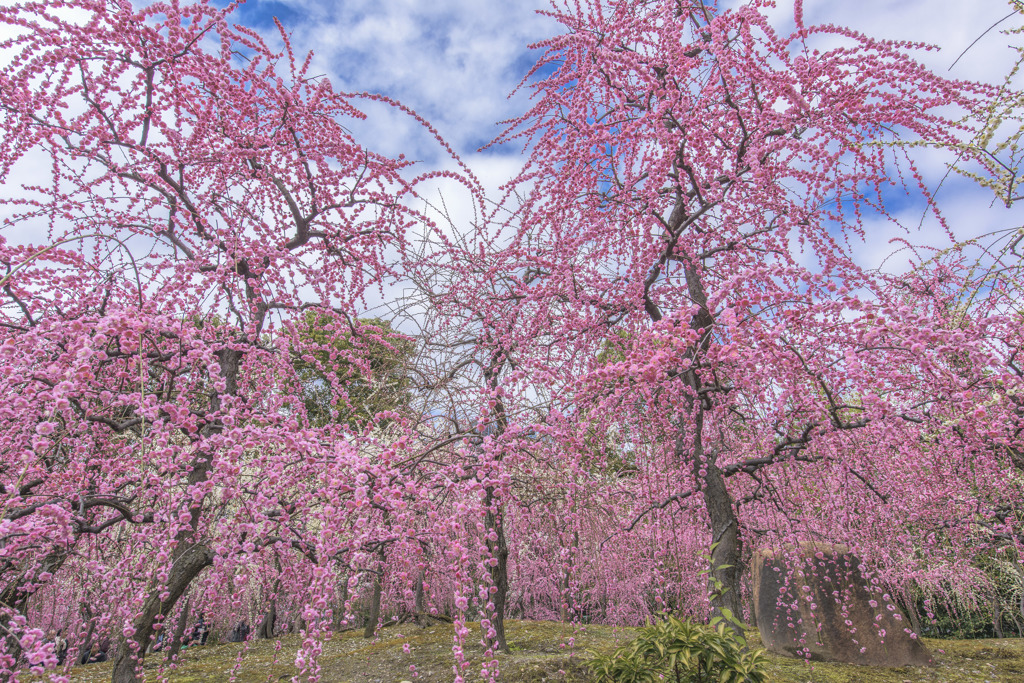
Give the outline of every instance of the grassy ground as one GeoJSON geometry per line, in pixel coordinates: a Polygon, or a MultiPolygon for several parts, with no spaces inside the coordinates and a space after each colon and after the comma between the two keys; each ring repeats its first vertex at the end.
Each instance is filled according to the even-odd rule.
{"type": "MultiPolygon", "coordinates": [[[[925,639],[937,662],[937,667],[892,669],[817,663],[811,667],[803,662],[770,655],[770,681],[781,683],[909,683],[930,682],[949,683],[972,682],[1019,683],[1024,680],[1024,639],[958,641],[925,639]]],[[[410,625],[384,629],[377,640],[365,640],[356,632],[337,634],[325,646],[321,659],[325,683],[398,683],[405,681],[436,683],[452,681],[451,625],[437,625],[424,629],[410,625]]],[[[512,683],[538,683],[543,681],[590,682],[584,662],[587,650],[607,651],[632,637],[632,630],[594,625],[575,631],[569,626],[552,622],[509,621],[508,636],[512,654],[499,656],[503,682],[512,683]]],[[[287,680],[298,671],[292,666],[299,639],[291,635],[283,639],[278,650],[273,641],[254,641],[245,653],[241,644],[210,645],[185,650],[178,670],[158,667],[155,659],[146,667],[147,681],[157,681],[162,673],[172,683],[228,682],[233,669],[239,683],[273,683],[287,680]]],[[[73,682],[98,683],[109,680],[110,663],[76,667],[72,672],[73,682]]],[[[467,646],[467,658],[477,663],[481,654],[479,646],[467,646]]],[[[472,640],[479,640],[478,631],[473,631],[472,640]]],[[[480,670],[476,663],[468,671],[480,670]]]]}

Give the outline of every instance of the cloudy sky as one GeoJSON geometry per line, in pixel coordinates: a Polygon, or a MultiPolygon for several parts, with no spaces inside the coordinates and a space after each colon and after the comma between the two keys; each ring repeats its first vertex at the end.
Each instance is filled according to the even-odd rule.
{"type": "MultiPolygon", "coordinates": [[[[527,47],[558,30],[554,22],[536,12],[548,6],[545,0],[249,0],[237,15],[240,22],[272,32],[274,16],[288,29],[298,52],[315,51],[317,71],[328,75],[338,90],[383,92],[400,100],[433,123],[491,188],[510,176],[521,161],[518,149],[475,151],[499,132],[496,122],[518,115],[527,105],[525,94],[508,98],[538,56],[527,47]]],[[[988,30],[1011,12],[1005,0],[805,0],[804,9],[806,23],[833,23],[848,26],[871,36],[928,43],[940,47],[938,51],[921,51],[918,57],[931,68],[955,78],[1001,81],[1011,62],[1010,39],[999,32],[1013,22],[988,30]]],[[[963,182],[946,180],[941,192],[948,215],[967,236],[1022,222],[1019,212],[991,206],[991,197],[963,182]]],[[[437,148],[408,119],[383,111],[375,113],[360,133],[369,144],[385,153],[403,153],[430,163],[438,161],[437,148]]],[[[880,226],[883,233],[860,248],[867,262],[878,263],[891,249],[889,239],[897,234],[880,226]]],[[[792,1],[781,0],[773,16],[782,30],[792,25],[792,1]]],[[[937,228],[924,222],[924,239],[940,239],[937,228]]],[[[945,171],[937,164],[931,175],[936,183],[945,171]]],[[[905,221],[917,224],[911,207],[905,221]]]]}
{"type": "MultiPolygon", "coordinates": [[[[523,111],[523,99],[506,99],[537,58],[527,45],[551,35],[559,27],[536,11],[547,7],[547,0],[249,0],[237,13],[242,23],[272,31],[275,15],[291,33],[297,50],[316,52],[319,66],[340,90],[375,91],[395,96],[429,119],[462,151],[471,151],[494,137],[495,122],[523,111]]],[[[942,49],[937,52],[922,52],[920,58],[936,70],[944,72],[968,45],[1009,12],[1005,0],[811,0],[804,3],[807,23],[834,23],[854,28],[871,36],[933,43],[942,49]]],[[[997,79],[1006,69],[1005,39],[996,29],[972,48],[949,74],[956,77],[997,79]]],[[[792,24],[792,3],[781,0],[774,14],[780,29],[792,24]]]]}
{"type": "MultiPolygon", "coordinates": [[[[276,17],[290,34],[297,53],[315,52],[315,72],[328,75],[337,90],[381,92],[398,99],[434,124],[489,188],[495,188],[514,174],[523,160],[517,147],[476,151],[499,133],[498,121],[518,116],[528,105],[527,92],[509,97],[539,55],[527,46],[556,32],[559,26],[536,10],[548,8],[547,0],[249,0],[234,14],[237,22],[256,28],[274,43],[276,17]]],[[[1013,19],[997,29],[988,30],[1011,12],[1006,0],[804,0],[805,22],[842,24],[876,37],[925,42],[941,49],[919,52],[918,57],[934,70],[956,78],[1001,81],[1014,57],[1000,28],[1013,26],[1013,19]]],[[[1011,211],[993,204],[991,196],[965,180],[947,180],[940,191],[943,208],[959,236],[968,237],[1023,224],[1024,202],[1011,211]]],[[[404,153],[432,168],[444,162],[437,145],[410,118],[380,106],[356,133],[369,146],[386,154],[404,153]]],[[[858,247],[865,265],[879,265],[892,248],[890,241],[899,231],[880,222],[868,241],[858,247]]],[[[792,25],[792,0],[780,0],[772,18],[782,32],[792,25]]],[[[942,231],[926,219],[916,240],[942,243],[942,231]]],[[[935,185],[946,172],[941,159],[936,158],[928,174],[935,185]]],[[[901,219],[914,227],[920,222],[920,207],[908,207],[901,219]]],[[[900,270],[891,260],[886,267],[900,270]]],[[[721,0],[734,6],[739,0],[721,0]]]]}

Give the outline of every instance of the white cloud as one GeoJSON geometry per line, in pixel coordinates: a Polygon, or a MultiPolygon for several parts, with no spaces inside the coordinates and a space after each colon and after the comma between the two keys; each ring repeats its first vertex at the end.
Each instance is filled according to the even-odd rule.
{"type": "MultiPolygon", "coordinates": [[[[553,22],[535,14],[533,2],[445,0],[427,3],[410,0],[385,0],[378,2],[301,2],[303,20],[287,24],[297,51],[314,50],[318,69],[327,72],[338,90],[380,92],[396,98],[433,123],[461,154],[470,154],[498,134],[497,121],[525,108],[525,97],[506,99],[533,63],[527,45],[553,32],[553,22]]],[[[408,156],[426,159],[432,148],[415,143],[412,152],[405,150],[408,156]]],[[[390,145],[393,136],[386,130],[379,130],[379,139],[390,145]]],[[[249,8],[259,10],[259,1],[249,8]]]]}
{"type": "MultiPolygon", "coordinates": [[[[279,2],[251,0],[235,15],[238,22],[256,22],[270,43],[280,43],[269,17],[279,14],[298,54],[315,51],[314,72],[327,74],[337,90],[381,92],[396,98],[430,121],[474,169],[494,198],[497,186],[514,174],[521,162],[517,145],[479,155],[474,151],[500,132],[495,122],[520,115],[529,104],[525,93],[507,99],[538,56],[526,47],[559,29],[556,23],[534,11],[549,7],[542,0],[286,0],[279,2]]],[[[863,0],[856,2],[805,0],[805,22],[844,24],[871,36],[939,44],[941,51],[921,52],[916,56],[935,70],[955,78],[1001,80],[1013,56],[1005,47],[1009,40],[994,29],[967,51],[951,72],[947,69],[974,40],[1010,11],[1001,1],[967,2],[960,0],[863,0]]],[[[421,160],[424,168],[451,167],[438,145],[410,117],[382,106],[365,103],[369,120],[352,125],[359,139],[378,152],[421,160]]],[[[1018,213],[990,207],[991,195],[958,178],[948,179],[939,195],[958,235],[970,236],[1022,220],[1018,213]]],[[[900,234],[873,221],[868,241],[857,249],[870,264],[879,263],[891,247],[888,239],[900,234]]],[[[932,188],[946,172],[941,155],[924,155],[924,172],[932,188]]],[[[792,27],[792,1],[782,0],[771,15],[782,32],[792,27]]],[[[941,230],[927,221],[911,240],[936,243],[949,242],[941,230]]],[[[471,209],[454,197],[449,203],[456,222],[470,221],[471,209]]],[[[901,218],[913,228],[919,221],[909,208],[901,218]]]]}

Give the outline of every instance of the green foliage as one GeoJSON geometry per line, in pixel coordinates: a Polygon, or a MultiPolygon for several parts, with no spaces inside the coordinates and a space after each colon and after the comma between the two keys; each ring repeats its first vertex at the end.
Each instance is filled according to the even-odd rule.
{"type": "Polygon", "coordinates": [[[359,426],[383,411],[398,411],[409,404],[411,383],[408,371],[409,363],[415,352],[415,342],[393,330],[389,322],[374,318],[360,319],[354,328],[338,332],[333,319],[309,310],[301,322],[298,331],[306,347],[312,350],[292,360],[300,382],[302,397],[310,422],[316,427],[335,422],[359,426]]]}
{"type": "Polygon", "coordinates": [[[766,666],[767,660],[763,650],[749,650],[743,636],[737,633],[721,618],[713,619],[709,625],[699,624],[670,616],[665,619],[640,629],[638,637],[608,655],[595,655],[589,664],[599,683],[653,683],[657,681],[674,681],[678,683],[758,683],[767,680],[766,666]]]}
{"type": "Polygon", "coordinates": [[[607,338],[603,341],[601,349],[598,353],[596,359],[597,363],[602,366],[621,362],[626,359],[628,347],[632,340],[632,335],[623,330],[616,330],[613,336],[607,338]]]}
{"type": "MultiPolygon", "coordinates": [[[[727,593],[729,589],[719,577],[714,572],[731,568],[734,565],[720,564],[713,564],[713,554],[716,548],[720,545],[720,541],[711,545],[708,553],[701,555],[708,567],[700,571],[699,575],[707,577],[709,587],[709,600],[713,605],[727,593]]],[[[730,610],[724,609],[723,615],[727,621],[741,631],[745,626],[730,610]]]]}
{"type": "MultiPolygon", "coordinates": [[[[1012,13],[1005,18],[1012,19],[1010,27],[1003,32],[1011,50],[1016,52],[1015,61],[1005,76],[997,94],[979,114],[981,129],[974,143],[984,167],[983,173],[973,173],[956,165],[954,170],[977,181],[981,185],[992,190],[998,199],[1008,207],[1024,197],[1021,170],[1024,159],[1024,91],[1019,86],[1020,76],[1024,67],[1024,46],[1020,43],[1024,32],[1024,0],[1007,0],[1012,13]]],[[[1012,242],[1019,243],[1024,234],[1024,228],[1013,228],[1008,234],[1012,242]]]]}
{"type": "Polygon", "coordinates": [[[922,624],[922,635],[940,638],[953,638],[962,640],[1000,638],[1024,633],[1024,570],[1019,563],[1013,546],[1004,546],[1003,548],[985,551],[974,558],[972,565],[986,575],[989,590],[980,594],[966,594],[953,585],[947,586],[941,595],[929,595],[919,591],[915,610],[920,614],[932,614],[931,618],[922,624]]]}

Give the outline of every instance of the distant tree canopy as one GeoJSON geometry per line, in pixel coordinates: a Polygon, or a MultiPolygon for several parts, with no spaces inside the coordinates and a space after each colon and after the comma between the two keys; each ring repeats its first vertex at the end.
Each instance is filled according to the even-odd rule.
{"type": "Polygon", "coordinates": [[[307,416],[312,426],[320,427],[333,423],[361,427],[380,413],[400,410],[409,404],[411,384],[408,368],[416,349],[415,341],[394,330],[388,321],[377,318],[360,318],[355,325],[342,331],[335,330],[336,321],[320,312],[307,310],[298,326],[298,333],[311,351],[295,358],[294,365],[300,384],[307,416]]]}

